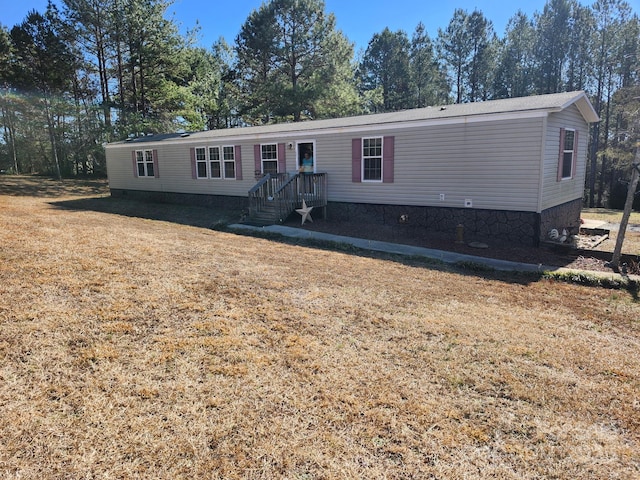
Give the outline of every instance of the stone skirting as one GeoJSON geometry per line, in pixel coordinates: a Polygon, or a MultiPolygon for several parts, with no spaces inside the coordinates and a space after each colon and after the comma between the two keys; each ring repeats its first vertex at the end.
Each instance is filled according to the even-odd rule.
{"type": "MultiPolygon", "coordinates": [[[[353,225],[361,225],[365,228],[392,227],[401,235],[419,237],[431,232],[441,232],[450,234],[453,240],[458,225],[464,225],[464,240],[493,241],[514,245],[537,246],[541,241],[548,240],[548,232],[555,227],[560,231],[565,227],[570,234],[578,233],[582,203],[581,198],[573,201],[546,210],[541,213],[467,208],[456,208],[329,202],[326,208],[326,221],[334,223],[344,222],[353,225]]],[[[160,192],[111,189],[111,196],[161,203],[168,203],[203,206],[233,210],[246,210],[248,206],[248,197],[160,192]]]]}
{"type": "Polygon", "coordinates": [[[465,240],[497,240],[505,243],[529,246],[537,246],[542,241],[547,239],[549,230],[566,228],[570,234],[578,233],[582,203],[581,198],[546,210],[540,214],[533,212],[436,207],[360,204],[329,202],[327,209],[327,221],[376,226],[400,226],[408,234],[418,236],[428,231],[450,233],[453,239],[458,225],[464,225],[465,240]]]}
{"type": "Polygon", "coordinates": [[[540,240],[549,240],[549,230],[556,229],[560,232],[565,228],[570,235],[578,234],[580,227],[580,220],[582,205],[582,199],[578,199],[558,206],[547,209],[541,213],[540,230],[540,240]]]}
{"type": "Polygon", "coordinates": [[[502,242],[527,246],[538,245],[539,215],[533,212],[521,212],[435,207],[359,204],[329,202],[327,209],[327,217],[329,222],[346,222],[372,226],[398,226],[409,235],[418,236],[431,232],[451,233],[451,238],[455,238],[457,225],[464,225],[464,240],[498,240],[502,242]]]}

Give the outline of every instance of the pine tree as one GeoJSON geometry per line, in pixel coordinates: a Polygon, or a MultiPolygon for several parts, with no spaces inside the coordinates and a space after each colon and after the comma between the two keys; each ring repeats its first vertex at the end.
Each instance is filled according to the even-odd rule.
{"type": "Polygon", "coordinates": [[[321,0],[272,0],[252,12],[237,37],[238,77],[244,99],[243,114],[250,123],[267,123],[272,121],[288,120],[299,121],[305,119],[318,118],[319,113],[339,115],[340,111],[327,108],[329,104],[320,102],[336,88],[346,88],[353,79],[344,74],[349,71],[353,48],[336,28],[333,14],[325,14],[325,3],[321,0]]]}
{"type": "Polygon", "coordinates": [[[440,66],[436,59],[433,44],[425,28],[424,24],[421,21],[417,26],[411,39],[410,56],[411,87],[413,99],[413,106],[418,108],[431,105],[435,105],[448,102],[449,98],[449,86],[447,83],[446,74],[440,66]]]}
{"type": "Polygon", "coordinates": [[[381,33],[375,34],[369,43],[360,67],[363,89],[368,91],[380,89],[382,96],[382,104],[378,111],[394,111],[413,107],[409,84],[410,72],[409,52],[410,44],[406,33],[402,31],[392,32],[386,27],[381,33]]]}

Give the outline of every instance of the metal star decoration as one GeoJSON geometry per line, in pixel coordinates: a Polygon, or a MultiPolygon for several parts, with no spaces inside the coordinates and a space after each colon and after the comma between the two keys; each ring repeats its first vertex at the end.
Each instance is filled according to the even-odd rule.
{"type": "Polygon", "coordinates": [[[310,214],[310,213],[313,208],[314,207],[307,207],[305,200],[303,198],[302,204],[302,208],[296,210],[302,217],[301,221],[301,225],[304,225],[305,221],[308,220],[313,223],[313,220],[310,214]]]}

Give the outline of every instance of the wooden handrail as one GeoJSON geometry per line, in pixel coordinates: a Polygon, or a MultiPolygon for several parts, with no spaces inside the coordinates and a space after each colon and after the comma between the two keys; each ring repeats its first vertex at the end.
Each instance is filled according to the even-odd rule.
{"type": "Polygon", "coordinates": [[[327,203],[326,173],[302,174],[297,173],[292,175],[286,174],[280,174],[276,176],[266,175],[249,191],[249,218],[257,216],[260,212],[269,210],[274,218],[274,222],[283,221],[297,208],[301,206],[303,199],[308,206],[315,207],[325,207],[327,203]]]}

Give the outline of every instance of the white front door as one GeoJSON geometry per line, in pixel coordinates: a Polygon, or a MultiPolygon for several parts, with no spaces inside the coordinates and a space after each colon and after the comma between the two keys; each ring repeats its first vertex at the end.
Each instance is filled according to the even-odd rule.
{"type": "Polygon", "coordinates": [[[305,140],[296,142],[296,165],[297,171],[301,172],[304,168],[305,173],[315,173],[317,170],[317,156],[315,140],[305,140]]]}

